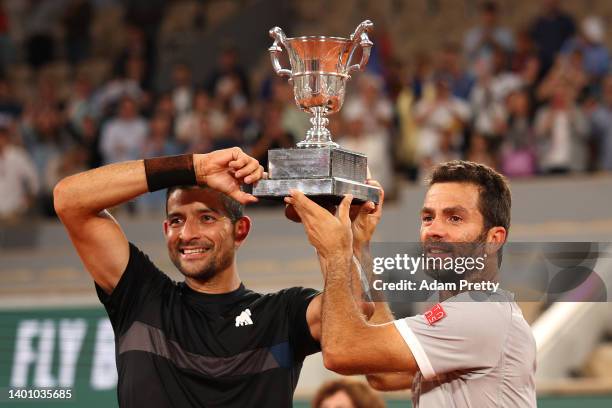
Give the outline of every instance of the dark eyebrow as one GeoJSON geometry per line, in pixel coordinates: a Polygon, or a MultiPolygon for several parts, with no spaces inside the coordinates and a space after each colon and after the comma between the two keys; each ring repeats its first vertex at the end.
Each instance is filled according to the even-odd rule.
{"type": "Polygon", "coordinates": [[[460,205],[457,205],[459,206],[455,206],[446,208],[443,209],[443,213],[446,214],[451,214],[458,213],[466,215],[469,213],[467,209],[464,207],[460,205]]]}
{"type": "MultiPolygon", "coordinates": [[[[213,207],[205,207],[197,210],[195,211],[199,214],[213,213],[218,215],[222,217],[224,214],[220,211],[217,209],[213,207]]],[[[184,216],[183,212],[177,211],[171,211],[166,216],[167,220],[173,217],[184,216]]]]}
{"type": "Polygon", "coordinates": [[[166,217],[168,219],[179,216],[182,216],[182,213],[174,211],[169,213],[168,213],[166,217]]]}
{"type": "Polygon", "coordinates": [[[421,214],[427,213],[431,213],[436,212],[432,209],[427,207],[423,207],[421,210],[421,214]]]}
{"type": "Polygon", "coordinates": [[[207,208],[209,207],[198,210],[197,211],[198,214],[209,213],[214,213],[220,216],[224,216],[223,215],[220,211],[215,208],[207,208]]]}
{"type": "MultiPolygon", "coordinates": [[[[445,214],[459,213],[464,214],[469,214],[468,210],[464,207],[460,205],[457,206],[449,207],[443,209],[442,212],[445,214]]],[[[423,207],[421,211],[421,214],[431,213],[435,213],[435,210],[431,208],[427,207],[423,207]]]]}
{"type": "MultiPolygon", "coordinates": [[[[198,215],[199,214],[212,213],[216,214],[220,216],[224,216],[223,215],[218,209],[212,208],[207,207],[197,210],[198,215]]],[[[183,216],[185,215],[181,212],[177,211],[173,211],[169,213],[168,213],[166,218],[168,219],[179,216],[183,216]]]]}

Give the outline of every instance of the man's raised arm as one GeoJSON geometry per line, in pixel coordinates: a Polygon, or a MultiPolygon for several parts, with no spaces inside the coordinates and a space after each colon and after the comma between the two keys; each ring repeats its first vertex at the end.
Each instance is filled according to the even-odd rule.
{"type": "Polygon", "coordinates": [[[377,325],[369,325],[361,314],[351,292],[352,277],[351,270],[353,251],[353,233],[349,213],[352,196],[347,196],[340,205],[336,217],[330,214],[300,192],[292,191],[286,202],[293,205],[301,219],[310,243],[317,249],[326,280],[323,298],[322,331],[322,348],[325,367],[341,374],[368,374],[390,372],[406,372],[412,374],[418,369],[413,355],[392,323],[377,325]]]}
{"type": "Polygon", "coordinates": [[[240,182],[253,183],[263,177],[263,167],[254,159],[247,155],[238,148],[230,148],[209,153],[156,158],[112,164],[67,177],[59,182],[54,189],[54,204],[56,212],[63,223],[84,265],[98,285],[107,293],[111,293],[119,281],[129,259],[129,247],[127,239],[120,226],[106,209],[119,205],[149,191],[153,191],[176,185],[193,184],[206,185],[228,195],[242,203],[255,202],[256,198],[240,190],[240,182]]]}

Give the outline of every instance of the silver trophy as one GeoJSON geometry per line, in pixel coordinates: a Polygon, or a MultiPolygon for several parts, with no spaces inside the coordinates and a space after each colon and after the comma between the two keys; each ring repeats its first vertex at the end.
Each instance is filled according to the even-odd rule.
{"type": "Polygon", "coordinates": [[[274,69],[279,76],[287,76],[294,86],[295,103],[303,110],[311,114],[311,128],[307,131],[306,138],[291,149],[273,149],[268,151],[268,179],[260,181],[253,189],[253,194],[258,197],[281,199],[289,194],[289,189],[297,189],[319,202],[339,202],[345,194],[351,193],[357,201],[379,201],[380,189],[364,183],[367,177],[367,157],[363,154],[343,149],[332,140],[331,133],[326,127],[329,122],[326,116],[339,111],[344,101],[346,83],[352,72],[363,70],[368,61],[372,44],[366,33],[374,26],[370,20],[361,22],[350,38],[311,36],[287,38],[281,28],[275,27],[268,32],[275,41],[269,49],[274,69]],[[283,46],[287,50],[291,69],[282,68],[279,58],[283,46]],[[359,63],[352,63],[360,48],[362,52],[359,63]]]}

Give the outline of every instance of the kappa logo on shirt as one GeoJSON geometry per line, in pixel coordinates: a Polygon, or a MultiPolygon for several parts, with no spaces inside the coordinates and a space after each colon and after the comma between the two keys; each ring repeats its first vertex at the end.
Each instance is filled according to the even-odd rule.
{"type": "Polygon", "coordinates": [[[247,308],[238,315],[235,319],[235,326],[237,327],[242,326],[251,325],[254,323],[253,322],[251,318],[251,313],[250,309],[247,308]]]}
{"type": "Polygon", "coordinates": [[[431,325],[440,320],[446,316],[446,314],[441,304],[439,303],[435,305],[429,310],[424,313],[424,316],[428,324],[431,325]]]}

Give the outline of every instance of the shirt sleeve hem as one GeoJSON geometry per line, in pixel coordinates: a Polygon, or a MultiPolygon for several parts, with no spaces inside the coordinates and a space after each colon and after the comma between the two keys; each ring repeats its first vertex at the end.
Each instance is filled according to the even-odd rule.
{"type": "Polygon", "coordinates": [[[94,281],[96,292],[101,303],[105,306],[111,306],[115,304],[123,291],[128,289],[124,289],[124,287],[129,285],[129,282],[135,260],[137,249],[130,241],[129,244],[129,255],[128,262],[117,283],[110,294],[105,292],[98,284],[98,283],[94,281]]]}
{"type": "Polygon", "coordinates": [[[404,319],[400,319],[393,322],[396,328],[410,349],[424,378],[427,380],[433,379],[436,375],[435,371],[421,344],[415,334],[404,319]]]}

